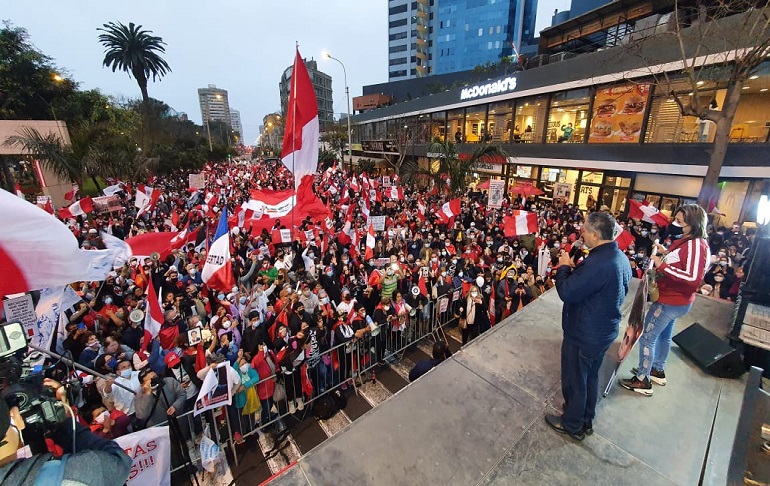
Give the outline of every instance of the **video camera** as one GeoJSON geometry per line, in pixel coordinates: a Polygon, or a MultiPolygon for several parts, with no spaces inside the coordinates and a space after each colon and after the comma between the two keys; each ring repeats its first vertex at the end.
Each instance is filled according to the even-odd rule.
{"type": "Polygon", "coordinates": [[[29,349],[23,326],[19,323],[5,323],[0,325],[0,397],[5,400],[9,408],[17,406],[25,424],[25,428],[22,433],[25,444],[29,445],[33,455],[47,451],[45,440],[58,425],[68,419],[66,413],[65,405],[56,399],[55,391],[43,386],[43,374],[33,370],[24,359],[29,349]]]}

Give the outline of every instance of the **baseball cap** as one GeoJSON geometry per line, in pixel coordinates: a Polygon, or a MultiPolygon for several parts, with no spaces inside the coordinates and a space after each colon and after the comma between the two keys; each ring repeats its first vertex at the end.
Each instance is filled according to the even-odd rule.
{"type": "Polygon", "coordinates": [[[180,364],[181,361],[178,355],[174,352],[170,352],[165,356],[164,361],[168,367],[174,367],[180,364]]]}

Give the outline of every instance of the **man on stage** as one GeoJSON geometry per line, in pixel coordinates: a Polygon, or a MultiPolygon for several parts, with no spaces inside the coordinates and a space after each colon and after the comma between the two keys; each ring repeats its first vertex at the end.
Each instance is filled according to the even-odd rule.
{"type": "Polygon", "coordinates": [[[593,421],[598,394],[598,372],[605,354],[612,342],[616,339],[621,315],[620,307],[628,292],[631,270],[628,261],[613,238],[616,221],[609,213],[595,212],[588,215],[583,228],[583,240],[590,251],[587,257],[576,266],[566,251],[560,251],[559,266],[556,281],[557,292],[564,303],[562,315],[563,340],[561,354],[561,375],[564,403],[562,416],[546,415],[546,422],[558,432],[570,435],[575,440],[582,440],[593,432],[593,421]]]}

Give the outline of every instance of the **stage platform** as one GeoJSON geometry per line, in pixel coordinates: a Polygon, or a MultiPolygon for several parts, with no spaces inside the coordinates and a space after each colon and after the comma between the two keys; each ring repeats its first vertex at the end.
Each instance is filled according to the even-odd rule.
{"type": "MultiPolygon", "coordinates": [[[[724,485],[746,378],[735,380],[719,379],[706,375],[673,344],[667,368],[668,386],[655,388],[654,397],[644,397],[614,386],[598,406],[593,435],[579,443],[548,428],[543,417],[560,409],[562,401],[560,387],[561,303],[554,289],[476,340],[416,382],[406,387],[304,456],[269,484],[274,485],[417,485],[428,484],[453,485],[581,485],[697,485],[724,485]]],[[[722,337],[726,334],[733,304],[699,296],[691,312],[677,323],[676,333],[697,321],[722,337]]],[[[637,349],[621,367],[620,376],[625,377],[636,363],[637,349]]],[[[628,314],[635,286],[625,301],[624,310],[628,314]]]]}

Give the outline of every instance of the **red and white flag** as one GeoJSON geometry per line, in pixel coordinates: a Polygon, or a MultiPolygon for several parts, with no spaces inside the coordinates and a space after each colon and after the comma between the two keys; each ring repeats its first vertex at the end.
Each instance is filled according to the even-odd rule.
{"type": "Polygon", "coordinates": [[[214,289],[229,292],[235,284],[231,260],[229,230],[227,216],[227,209],[225,205],[222,210],[222,214],[216,231],[214,240],[209,249],[205,263],[201,273],[202,281],[208,286],[214,289]]]}
{"type": "Polygon", "coordinates": [[[9,192],[0,190],[0,241],[0,299],[6,295],[62,285],[78,281],[99,281],[105,279],[114,262],[114,252],[110,250],[81,250],[75,236],[61,221],[30,203],[9,192]]]}
{"type": "Polygon", "coordinates": [[[72,183],[72,185],[71,190],[67,192],[64,196],[65,200],[72,201],[75,197],[79,191],[79,187],[77,183],[72,183]]]}
{"type": "Polygon", "coordinates": [[[633,236],[630,232],[626,230],[616,222],[615,227],[613,238],[617,243],[619,248],[624,251],[632,244],[633,244],[635,240],[633,236]]]}
{"type": "Polygon", "coordinates": [[[631,218],[643,221],[663,227],[668,226],[670,221],[668,217],[660,212],[657,208],[650,206],[647,201],[640,202],[630,198],[629,202],[630,204],[628,216],[631,218]]]}
{"type": "Polygon", "coordinates": [[[450,218],[454,217],[460,214],[461,210],[461,198],[457,198],[447,202],[443,204],[441,209],[437,214],[442,221],[448,222],[450,218]]]}
{"type": "Polygon", "coordinates": [[[280,244],[291,243],[292,239],[291,229],[286,228],[282,229],[276,229],[272,231],[271,236],[271,241],[275,244],[280,244]]]}
{"type": "Polygon", "coordinates": [[[538,217],[537,213],[524,211],[515,210],[513,215],[504,217],[504,233],[506,237],[511,237],[530,234],[537,233],[539,229],[538,224],[538,217]]]}
{"type": "Polygon", "coordinates": [[[89,213],[94,210],[93,203],[90,196],[79,200],[67,207],[59,210],[58,215],[61,219],[71,218],[89,213]]]}
{"type": "Polygon", "coordinates": [[[316,174],[318,163],[319,129],[318,107],[315,92],[304,62],[297,49],[292,72],[291,85],[284,131],[285,131],[281,156],[283,164],[293,172],[295,188],[299,187],[304,176],[316,174]]]}
{"type": "Polygon", "coordinates": [[[390,186],[389,188],[384,189],[383,194],[384,192],[384,197],[395,200],[403,200],[404,198],[403,188],[394,186],[390,186]]]}
{"type": "Polygon", "coordinates": [[[368,229],[365,246],[366,244],[364,260],[368,260],[374,258],[374,254],[373,252],[375,245],[375,234],[374,229],[372,224],[369,224],[368,229]]]}
{"type": "Polygon", "coordinates": [[[162,324],[165,320],[161,305],[161,296],[154,288],[152,278],[148,278],[148,285],[146,295],[147,303],[147,307],[145,310],[145,316],[144,329],[148,331],[154,339],[159,334],[162,324]]]}

